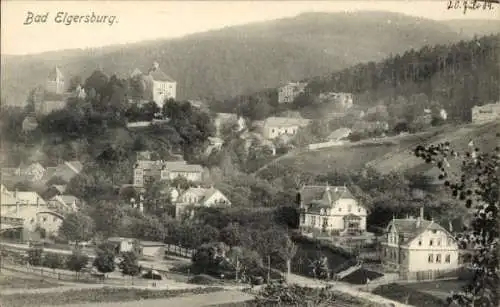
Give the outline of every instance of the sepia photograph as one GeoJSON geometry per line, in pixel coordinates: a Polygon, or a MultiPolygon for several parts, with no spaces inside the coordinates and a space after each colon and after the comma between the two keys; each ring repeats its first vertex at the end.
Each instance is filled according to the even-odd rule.
{"type": "Polygon", "coordinates": [[[29,1],[1,0],[0,169],[0,307],[412,307],[498,307],[500,295],[500,0],[200,1],[29,1]]]}

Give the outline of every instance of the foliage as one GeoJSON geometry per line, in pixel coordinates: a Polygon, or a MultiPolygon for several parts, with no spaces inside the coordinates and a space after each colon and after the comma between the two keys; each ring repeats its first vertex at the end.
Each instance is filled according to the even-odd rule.
{"type": "Polygon", "coordinates": [[[383,285],[376,288],[372,293],[379,295],[408,304],[415,306],[421,306],[438,307],[443,306],[445,302],[439,299],[432,295],[424,293],[414,290],[411,288],[396,284],[386,284],[388,285],[383,285]]]}
{"type": "MultiPolygon", "coordinates": [[[[435,166],[440,170],[439,179],[444,181],[445,186],[453,197],[461,202],[467,209],[475,211],[473,220],[469,226],[464,229],[465,233],[461,238],[469,247],[474,249],[472,264],[475,273],[472,282],[464,288],[464,292],[453,294],[449,300],[464,306],[498,306],[498,289],[500,278],[498,270],[499,226],[498,213],[499,209],[500,147],[496,147],[494,152],[484,152],[471,141],[469,144],[470,150],[464,153],[459,153],[453,149],[452,145],[448,142],[427,146],[418,146],[415,150],[416,156],[435,166]],[[459,159],[461,167],[457,175],[450,169],[451,163],[459,159]]],[[[500,139],[500,133],[497,133],[496,137],[500,139]]]]}
{"type": "Polygon", "coordinates": [[[28,262],[29,264],[34,266],[38,266],[42,265],[43,261],[43,249],[39,248],[32,248],[27,251],[28,262]]]}
{"type": "Polygon", "coordinates": [[[85,254],[80,251],[76,250],[74,250],[71,255],[68,256],[66,264],[69,270],[76,272],[81,272],[83,268],[87,266],[89,259],[89,257],[85,254]]]}
{"type": "Polygon", "coordinates": [[[62,236],[64,236],[67,240],[72,241],[78,242],[87,241],[91,239],[94,233],[94,221],[88,216],[82,213],[78,212],[76,213],[71,213],[66,216],[59,230],[62,236]]]}
{"type": "Polygon", "coordinates": [[[59,268],[63,268],[65,258],[59,254],[55,253],[46,253],[43,260],[43,265],[50,268],[55,269],[59,268]]]}
{"type": "Polygon", "coordinates": [[[94,260],[93,264],[97,269],[99,272],[104,273],[109,273],[114,271],[115,269],[115,254],[113,250],[107,249],[98,249],[96,258],[94,260]]]}
{"type": "Polygon", "coordinates": [[[193,266],[199,270],[201,269],[204,272],[215,270],[219,267],[224,260],[229,249],[224,243],[220,242],[213,242],[201,245],[193,254],[192,259],[193,266]]]}
{"type": "Polygon", "coordinates": [[[126,252],[121,254],[121,258],[122,258],[119,264],[119,267],[121,271],[124,275],[135,276],[136,276],[141,272],[141,268],[138,262],[138,258],[136,254],[133,252],[126,252]]]}
{"type": "Polygon", "coordinates": [[[326,306],[331,306],[335,304],[335,296],[331,289],[332,286],[328,286],[324,288],[314,288],[302,287],[297,285],[275,284],[271,284],[266,286],[260,291],[256,297],[256,306],[319,306],[317,307],[326,306]]]}
{"type": "Polygon", "coordinates": [[[105,287],[103,288],[93,289],[71,290],[65,291],[63,296],[58,292],[53,292],[30,294],[25,293],[5,295],[2,296],[2,303],[6,305],[15,307],[44,305],[57,306],[72,304],[83,303],[123,302],[150,299],[171,298],[183,295],[189,294],[193,295],[198,294],[206,294],[221,291],[223,288],[213,287],[205,287],[186,289],[164,290],[148,290],[132,288],[125,288],[105,287]]]}

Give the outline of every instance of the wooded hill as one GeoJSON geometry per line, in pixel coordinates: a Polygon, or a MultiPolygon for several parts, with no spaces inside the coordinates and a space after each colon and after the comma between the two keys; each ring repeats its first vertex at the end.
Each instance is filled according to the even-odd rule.
{"type": "Polygon", "coordinates": [[[129,75],[134,68],[145,69],[154,61],[160,62],[161,69],[178,81],[178,99],[205,97],[221,98],[278,86],[282,82],[322,75],[365,61],[375,61],[412,48],[419,48],[428,44],[449,43],[468,38],[466,34],[459,35],[459,30],[441,22],[394,13],[380,12],[358,12],[354,13],[309,13],[290,18],[233,27],[191,35],[178,39],[162,40],[94,49],[57,51],[25,56],[2,56],[2,99],[4,103],[20,105],[25,103],[28,92],[38,84],[43,84],[50,69],[58,64],[68,80],[74,75],[87,76],[100,66],[109,75],[115,73],[129,75]]]}

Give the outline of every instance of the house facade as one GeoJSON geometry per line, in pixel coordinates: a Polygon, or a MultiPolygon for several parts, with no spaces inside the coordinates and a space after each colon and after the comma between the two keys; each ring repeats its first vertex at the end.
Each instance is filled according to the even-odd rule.
{"type": "Polygon", "coordinates": [[[55,211],[67,213],[74,212],[78,211],[81,202],[77,197],[70,195],[66,195],[62,194],[64,195],[57,195],[51,198],[48,202],[49,207],[54,209],[55,211]]]}
{"type": "Polygon", "coordinates": [[[202,165],[189,164],[185,161],[168,161],[158,160],[154,161],[148,160],[138,160],[134,167],[133,185],[137,187],[143,187],[147,178],[150,178],[162,181],[170,181],[179,177],[183,177],[192,182],[199,182],[203,180],[203,175],[204,171],[202,165]]]}
{"type": "Polygon", "coordinates": [[[175,218],[180,219],[188,213],[192,214],[194,212],[187,212],[191,210],[196,207],[230,207],[231,203],[229,199],[220,191],[212,187],[208,188],[198,187],[192,187],[182,192],[174,202],[175,208],[175,218]]]}
{"type": "Polygon", "coordinates": [[[284,135],[291,136],[295,136],[299,129],[306,126],[310,124],[311,121],[308,119],[298,118],[276,117],[268,117],[263,123],[261,130],[264,138],[269,139],[274,139],[284,135]]]}
{"type": "Polygon", "coordinates": [[[480,123],[485,123],[497,120],[500,120],[500,102],[496,102],[496,103],[487,104],[482,106],[476,106],[472,108],[472,122],[475,123],[482,124],[480,123]]]}
{"type": "Polygon", "coordinates": [[[278,89],[278,103],[292,103],[299,94],[304,92],[306,88],[307,84],[308,83],[300,82],[290,82],[285,85],[279,88],[278,89]]]}
{"type": "Polygon", "coordinates": [[[343,186],[306,186],[302,187],[298,193],[297,198],[300,208],[300,217],[299,226],[303,232],[317,232],[335,235],[335,234],[342,235],[359,234],[366,231],[366,225],[367,209],[357,201],[347,187],[343,186]]]}
{"type": "Polygon", "coordinates": [[[132,78],[137,77],[141,77],[145,87],[145,97],[148,101],[153,100],[161,110],[166,100],[171,99],[176,99],[177,82],[172,78],[163,72],[160,68],[158,63],[154,62],[151,67],[146,74],[142,74],[139,69],[135,69],[131,76],[132,78]]]}
{"type": "Polygon", "coordinates": [[[47,77],[46,84],[46,91],[50,93],[57,94],[63,94],[65,91],[65,80],[64,76],[58,67],[57,66],[52,70],[50,71],[47,77]]]}
{"type": "Polygon", "coordinates": [[[433,221],[425,220],[423,216],[423,210],[422,208],[419,218],[409,217],[405,219],[394,219],[387,225],[385,242],[382,243],[382,260],[386,269],[397,271],[403,276],[409,277],[413,273],[433,271],[450,271],[459,268],[459,248],[456,240],[446,229],[433,221]]]}

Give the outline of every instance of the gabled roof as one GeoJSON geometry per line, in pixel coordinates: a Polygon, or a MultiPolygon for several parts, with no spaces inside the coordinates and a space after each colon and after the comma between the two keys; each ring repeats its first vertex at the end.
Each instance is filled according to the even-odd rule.
{"type": "Polygon", "coordinates": [[[66,190],[66,185],[53,185],[50,187],[56,189],[59,193],[63,194],[66,190]]]}
{"type": "Polygon", "coordinates": [[[268,117],[264,122],[264,126],[279,127],[289,127],[300,126],[304,126],[308,125],[311,121],[312,120],[300,118],[278,117],[268,117]]]}
{"type": "Polygon", "coordinates": [[[394,227],[396,231],[399,235],[403,237],[403,242],[402,240],[401,245],[407,246],[416,238],[425,231],[430,230],[438,230],[443,231],[449,234],[449,232],[441,226],[433,221],[424,220],[424,219],[409,218],[407,219],[394,219],[389,223],[388,228],[389,231],[390,227],[394,227]]]}
{"type": "Polygon", "coordinates": [[[50,71],[47,78],[51,80],[62,79],[64,79],[64,76],[57,66],[50,71]]]}
{"type": "Polygon", "coordinates": [[[192,187],[182,193],[181,197],[186,194],[190,193],[194,194],[198,198],[198,202],[202,203],[209,199],[215,194],[217,193],[221,193],[222,194],[219,190],[212,187],[208,188],[192,187]]]}
{"type": "Polygon", "coordinates": [[[328,199],[330,203],[335,201],[339,199],[354,199],[354,197],[348,188],[344,186],[317,186],[307,185],[302,187],[302,188],[299,192],[301,196],[301,201],[305,204],[312,203],[314,200],[317,204],[320,200],[324,200],[328,199]]]}

